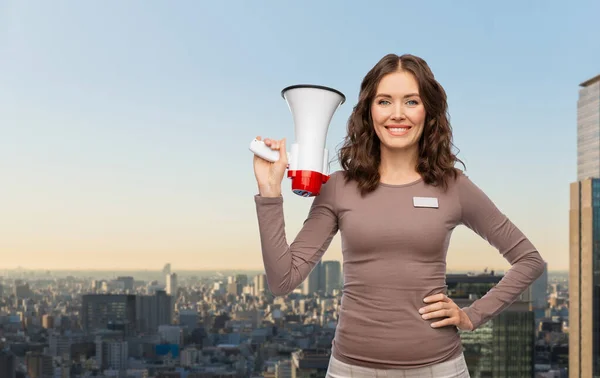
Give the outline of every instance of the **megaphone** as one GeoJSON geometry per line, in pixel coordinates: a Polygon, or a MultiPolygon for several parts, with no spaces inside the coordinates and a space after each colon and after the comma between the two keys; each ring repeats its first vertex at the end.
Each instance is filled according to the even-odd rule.
{"type": "MultiPolygon", "coordinates": [[[[305,198],[319,195],[322,184],[327,182],[329,178],[329,152],[325,147],[328,130],[332,118],[335,112],[345,101],[345,94],[333,88],[317,85],[301,84],[286,87],[281,92],[281,96],[286,100],[293,118],[295,130],[295,142],[291,145],[287,154],[288,162],[288,168],[287,177],[292,180],[292,192],[305,198]]],[[[261,141],[254,139],[250,145],[250,150],[257,155],[266,160],[273,162],[279,160],[279,151],[272,150],[261,141]]]]}

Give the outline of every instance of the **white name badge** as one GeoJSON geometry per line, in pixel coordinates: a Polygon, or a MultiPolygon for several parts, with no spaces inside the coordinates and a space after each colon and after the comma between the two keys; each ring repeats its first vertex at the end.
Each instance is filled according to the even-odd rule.
{"type": "Polygon", "coordinates": [[[439,208],[438,207],[438,199],[433,197],[413,197],[413,201],[414,207],[439,208]]]}

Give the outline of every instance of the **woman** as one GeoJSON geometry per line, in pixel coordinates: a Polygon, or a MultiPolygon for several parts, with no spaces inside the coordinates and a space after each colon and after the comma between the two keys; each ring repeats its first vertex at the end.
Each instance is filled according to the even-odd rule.
{"type": "Polygon", "coordinates": [[[334,172],[314,200],[302,229],[290,245],[286,241],[281,185],[287,165],[285,140],[264,139],[267,146],[280,152],[281,159],[273,164],[254,156],[254,169],[259,191],[255,198],[265,270],[269,287],[274,295],[287,295],[303,282],[324,254],[335,234],[341,231],[344,274],[343,297],[327,377],[469,377],[458,330],[472,331],[501,312],[535,281],[544,271],[544,261],[533,245],[471,180],[454,166],[459,160],[452,152],[452,135],[447,113],[446,94],[423,59],[410,55],[399,56],[391,54],[384,57],[368,72],[361,85],[359,99],[349,119],[347,136],[339,154],[342,170],[334,172]],[[460,308],[446,295],[445,275],[447,249],[452,231],[461,223],[495,246],[512,267],[495,287],[468,307],[460,308]]]}

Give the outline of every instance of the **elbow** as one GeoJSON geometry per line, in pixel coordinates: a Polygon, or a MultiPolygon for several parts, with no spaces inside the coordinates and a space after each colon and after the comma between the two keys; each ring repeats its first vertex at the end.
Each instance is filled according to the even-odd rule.
{"type": "Polygon", "coordinates": [[[296,270],[292,267],[289,271],[283,271],[268,269],[266,271],[266,287],[271,294],[276,297],[282,297],[292,293],[302,281],[301,276],[293,271],[296,270]]]}
{"type": "Polygon", "coordinates": [[[531,261],[533,265],[535,278],[536,280],[541,276],[543,275],[546,270],[547,266],[547,262],[545,261],[537,250],[535,250],[531,255],[531,261]]]}
{"type": "Polygon", "coordinates": [[[540,262],[538,268],[538,277],[539,277],[546,272],[547,268],[547,262],[541,258],[540,257],[540,262]]]}
{"type": "Polygon", "coordinates": [[[286,284],[285,280],[280,280],[274,279],[267,275],[267,286],[269,291],[273,296],[278,297],[282,297],[287,295],[291,293],[294,289],[289,289],[290,285],[286,284]]]}

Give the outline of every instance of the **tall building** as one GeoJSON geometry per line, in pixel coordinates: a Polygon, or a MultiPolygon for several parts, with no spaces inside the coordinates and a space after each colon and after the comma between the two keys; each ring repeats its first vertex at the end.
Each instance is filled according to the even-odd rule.
{"type": "Polygon", "coordinates": [[[121,330],[125,336],[130,336],[134,334],[136,329],[136,296],[127,294],[85,294],[82,298],[82,309],[81,313],[83,330],[88,334],[102,330],[121,330]]]}
{"type": "Polygon", "coordinates": [[[312,295],[316,293],[331,295],[334,290],[341,290],[341,265],[339,261],[331,260],[333,261],[324,261],[320,260],[315,266],[308,276],[299,286],[303,295],[312,295]]]}
{"type": "Polygon", "coordinates": [[[171,296],[176,300],[177,298],[178,282],[176,273],[171,273],[166,276],[166,293],[171,296]]]}
{"type": "Polygon", "coordinates": [[[600,280],[600,178],[589,178],[571,184],[570,207],[570,244],[569,279],[569,377],[600,377],[600,352],[599,337],[600,294],[599,290],[600,280]]]}
{"type": "Polygon", "coordinates": [[[255,296],[259,296],[265,293],[265,292],[268,288],[268,286],[266,278],[266,274],[262,273],[255,276],[253,280],[254,286],[254,294],[255,296]]]}
{"type": "Polygon", "coordinates": [[[570,183],[569,239],[570,243],[569,276],[569,377],[600,377],[600,213],[600,75],[580,84],[577,121],[577,182],[570,183]]]}
{"type": "Polygon", "coordinates": [[[342,284],[341,275],[341,265],[340,261],[333,260],[329,261],[323,261],[324,277],[324,289],[326,294],[332,294],[334,290],[341,290],[341,282],[342,284]]]}
{"type": "MultiPolygon", "coordinates": [[[[473,332],[460,332],[462,342],[470,376],[474,378],[491,378],[534,377],[535,349],[535,328],[534,313],[530,310],[529,303],[517,299],[502,312],[473,332]]],[[[475,299],[485,296],[503,277],[492,272],[488,274],[473,275],[459,274],[446,274],[446,281],[448,289],[447,294],[460,307],[465,307],[471,305],[475,299]]]]}
{"type": "Polygon", "coordinates": [[[301,286],[303,295],[312,295],[316,292],[320,291],[322,279],[322,268],[323,264],[320,260],[316,265],[311,271],[308,276],[299,286],[301,286]]]}
{"type": "Polygon", "coordinates": [[[579,96],[577,104],[577,180],[581,181],[587,178],[600,178],[600,75],[598,75],[580,84],[579,96]]]}
{"type": "Polygon", "coordinates": [[[548,267],[546,262],[543,274],[537,279],[530,286],[521,296],[521,300],[529,303],[530,310],[534,312],[536,321],[536,325],[544,318],[546,317],[546,311],[548,307],[548,267]]]}
{"type": "Polygon", "coordinates": [[[128,366],[128,345],[127,341],[117,340],[103,340],[100,336],[96,340],[96,359],[99,367],[102,369],[125,370],[128,366]]]}
{"type": "Polygon", "coordinates": [[[35,378],[40,378],[53,377],[54,373],[53,364],[53,358],[49,355],[43,354],[39,352],[34,352],[30,351],[26,353],[25,360],[25,364],[27,369],[27,373],[28,377],[35,378]]]}
{"type": "Polygon", "coordinates": [[[156,290],[155,295],[136,295],[136,316],[137,330],[142,333],[149,334],[157,334],[159,325],[168,325],[172,323],[174,306],[174,302],[173,297],[169,295],[163,290],[156,290]]]}

